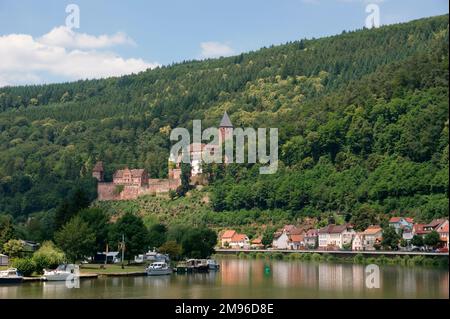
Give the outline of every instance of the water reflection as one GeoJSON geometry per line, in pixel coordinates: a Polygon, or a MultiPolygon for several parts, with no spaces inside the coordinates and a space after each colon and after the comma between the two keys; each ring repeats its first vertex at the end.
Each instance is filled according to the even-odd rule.
{"type": "Polygon", "coordinates": [[[0,285],[0,298],[166,298],[327,298],[449,298],[449,270],[432,268],[389,266],[380,267],[380,289],[368,289],[365,284],[365,265],[320,263],[289,261],[222,259],[220,271],[206,274],[176,274],[168,276],[113,277],[81,280],[79,289],[68,289],[64,282],[44,282],[24,283],[20,285],[0,285]]]}

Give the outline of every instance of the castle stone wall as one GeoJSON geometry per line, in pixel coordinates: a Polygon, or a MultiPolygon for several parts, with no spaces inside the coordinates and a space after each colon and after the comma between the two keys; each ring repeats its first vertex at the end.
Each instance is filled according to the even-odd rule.
{"type": "Polygon", "coordinates": [[[123,185],[123,190],[119,193],[117,193],[117,187],[121,186],[113,183],[98,183],[97,189],[98,195],[98,200],[102,201],[115,200],[130,200],[135,199],[140,196],[145,195],[161,193],[166,193],[172,190],[176,190],[181,184],[181,179],[148,179],[148,185],[144,186],[130,185],[123,185]]]}

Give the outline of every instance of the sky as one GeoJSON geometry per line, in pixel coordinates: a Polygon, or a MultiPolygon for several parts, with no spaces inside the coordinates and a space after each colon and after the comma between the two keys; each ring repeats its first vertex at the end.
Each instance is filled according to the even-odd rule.
{"type": "Polygon", "coordinates": [[[130,0],[126,1],[112,0],[0,0],[0,86],[51,83],[115,76],[140,72],[146,69],[188,60],[229,56],[258,49],[262,47],[279,44],[304,38],[317,38],[365,27],[367,17],[374,11],[365,12],[371,4],[376,4],[381,25],[404,22],[420,18],[449,13],[448,0],[202,0],[130,0]],[[76,5],[79,10],[79,24],[77,24],[76,13],[70,4],[76,5]]]}

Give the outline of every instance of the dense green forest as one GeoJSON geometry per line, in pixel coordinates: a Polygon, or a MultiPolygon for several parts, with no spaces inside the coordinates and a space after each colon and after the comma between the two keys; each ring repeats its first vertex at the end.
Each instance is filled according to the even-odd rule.
{"type": "Polygon", "coordinates": [[[221,172],[218,167],[209,167],[211,173],[209,191],[211,195],[210,212],[220,214],[240,212],[244,215],[281,214],[293,219],[309,216],[318,217],[331,212],[356,221],[361,219],[378,221],[380,214],[407,214],[424,221],[448,215],[448,70],[449,18],[445,15],[370,30],[364,29],[319,39],[302,40],[226,58],[185,62],[123,77],[47,85],[0,88],[0,215],[10,215],[17,226],[17,231],[40,240],[51,237],[51,229],[59,227],[58,214],[69,209],[67,202],[82,190],[87,202],[95,198],[95,182],[89,173],[97,160],[105,162],[107,180],[116,169],[125,166],[146,168],[151,177],[166,177],[170,129],[179,126],[190,128],[193,119],[202,119],[204,128],[216,124],[226,109],[236,127],[279,127],[280,163],[278,173],[261,177],[256,166],[231,165],[221,172]]]}

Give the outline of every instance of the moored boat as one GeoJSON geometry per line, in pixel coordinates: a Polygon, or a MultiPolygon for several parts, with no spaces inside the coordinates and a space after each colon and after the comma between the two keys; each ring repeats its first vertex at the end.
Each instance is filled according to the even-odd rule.
{"type": "Polygon", "coordinates": [[[188,272],[188,266],[186,262],[184,261],[182,261],[178,263],[176,267],[176,272],[179,273],[184,273],[188,272]]]}
{"type": "Polygon", "coordinates": [[[170,275],[173,271],[171,267],[165,262],[155,262],[151,264],[146,268],[147,275],[151,276],[164,275],[170,275]]]}
{"type": "Polygon", "coordinates": [[[6,270],[0,271],[0,284],[12,284],[21,283],[23,280],[23,276],[21,276],[18,272],[16,268],[10,268],[6,270]]]}
{"type": "Polygon", "coordinates": [[[208,272],[209,270],[209,265],[208,265],[206,260],[200,259],[188,259],[186,262],[188,269],[188,271],[203,272],[208,272]]]}
{"type": "Polygon", "coordinates": [[[207,262],[209,269],[210,270],[218,270],[220,269],[220,265],[218,264],[216,260],[212,259],[208,259],[207,262]]]}
{"type": "Polygon", "coordinates": [[[77,266],[72,264],[63,264],[58,266],[55,270],[45,270],[44,268],[44,272],[43,279],[49,281],[65,281],[70,277],[68,276],[72,276],[76,274],[77,266]]]}

